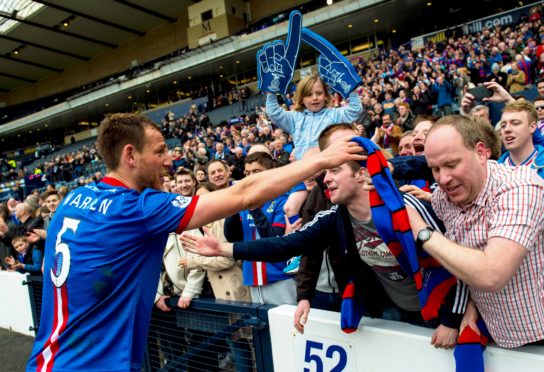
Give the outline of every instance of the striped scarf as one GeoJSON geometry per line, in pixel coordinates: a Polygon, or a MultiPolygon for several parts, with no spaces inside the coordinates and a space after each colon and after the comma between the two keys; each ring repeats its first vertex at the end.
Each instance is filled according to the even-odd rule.
{"type": "Polygon", "coordinates": [[[414,241],[408,216],[401,194],[399,193],[390,173],[387,162],[375,144],[366,138],[358,137],[352,139],[364,148],[369,153],[366,165],[376,189],[369,193],[373,221],[380,236],[397,260],[402,269],[409,275],[413,276],[418,292],[423,320],[429,320],[438,316],[439,310],[452,286],[456,284],[457,279],[441,266],[438,262],[422,249],[417,249],[414,241]]]}
{"type": "MultiPolygon", "coordinates": [[[[437,261],[424,251],[416,248],[404,202],[395,185],[385,159],[375,144],[366,138],[358,137],[352,139],[368,151],[366,166],[371,176],[375,189],[369,194],[373,220],[380,236],[387,245],[405,272],[413,275],[420,301],[422,317],[426,320],[436,317],[449,291],[456,282],[456,278],[443,268],[437,261]]],[[[484,372],[483,352],[490,337],[483,320],[479,318],[478,325],[481,335],[476,334],[470,327],[466,327],[460,335],[454,353],[457,372],[484,372]]]]}

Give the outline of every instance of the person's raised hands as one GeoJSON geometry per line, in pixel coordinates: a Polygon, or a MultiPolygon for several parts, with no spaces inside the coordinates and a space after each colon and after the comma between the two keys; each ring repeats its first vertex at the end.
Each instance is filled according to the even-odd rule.
{"type": "Polygon", "coordinates": [[[302,14],[297,11],[292,11],[290,17],[286,42],[278,40],[265,44],[257,53],[258,90],[265,92],[286,94],[294,73],[296,61],[300,45],[302,22],[302,14]]]}
{"type": "MultiPolygon", "coordinates": [[[[515,100],[508,92],[508,91],[495,81],[491,81],[489,82],[484,82],[483,85],[487,88],[493,91],[492,97],[484,98],[481,101],[488,102],[509,103],[515,100]]],[[[472,94],[467,91],[464,95],[461,101],[461,109],[466,115],[470,114],[470,111],[475,105],[476,98],[472,94]]]]}
{"type": "Polygon", "coordinates": [[[321,53],[317,60],[318,71],[321,77],[330,88],[341,95],[346,99],[352,91],[362,82],[354,67],[332,44],[322,37],[309,29],[302,28],[302,40],[309,45],[321,53]]]}
{"type": "Polygon", "coordinates": [[[497,102],[501,102],[508,103],[514,101],[514,98],[510,95],[506,89],[496,82],[484,82],[483,85],[487,88],[492,90],[493,91],[493,95],[491,97],[487,98],[483,98],[483,101],[497,102]]]}

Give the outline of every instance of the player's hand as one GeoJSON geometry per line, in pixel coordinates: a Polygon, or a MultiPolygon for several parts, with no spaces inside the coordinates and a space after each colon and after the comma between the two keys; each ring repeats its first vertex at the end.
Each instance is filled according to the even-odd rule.
{"type": "Polygon", "coordinates": [[[16,260],[11,256],[9,256],[5,258],[5,262],[9,265],[12,266],[16,264],[16,260]]]}
{"type": "Polygon", "coordinates": [[[305,299],[299,301],[294,315],[294,326],[296,330],[302,334],[304,333],[304,328],[307,321],[310,310],[310,302],[305,299]]]}
{"type": "Polygon", "coordinates": [[[189,307],[191,302],[191,298],[181,296],[178,301],[178,307],[185,309],[189,307]]]}
{"type": "Polygon", "coordinates": [[[292,81],[300,45],[302,22],[302,14],[297,11],[293,11],[290,16],[287,39],[285,43],[281,40],[277,40],[266,44],[257,52],[257,62],[258,90],[265,92],[286,94],[290,83],[292,81]]]}
{"type": "Polygon", "coordinates": [[[232,243],[221,243],[213,236],[207,227],[203,227],[205,235],[204,237],[195,236],[184,232],[180,238],[184,249],[192,253],[195,253],[204,256],[217,256],[232,257],[232,243]]]}
{"type": "Polygon", "coordinates": [[[170,296],[160,296],[160,297],[155,304],[156,307],[162,311],[167,312],[171,311],[171,309],[170,307],[166,305],[166,299],[170,298],[170,296]]]}
{"type": "Polygon", "coordinates": [[[436,348],[453,349],[456,343],[457,338],[459,333],[457,329],[448,327],[441,324],[434,332],[431,339],[431,344],[436,348]]]}
{"type": "Polygon", "coordinates": [[[418,187],[413,185],[404,185],[399,188],[400,192],[404,192],[414,196],[419,199],[431,202],[432,193],[425,191],[418,187]]]}
{"type": "Polygon", "coordinates": [[[353,161],[358,162],[366,160],[368,156],[360,154],[365,150],[359,145],[351,141],[354,136],[347,136],[333,143],[324,150],[314,156],[322,158],[322,169],[328,169],[333,168],[349,161],[353,161]]]}

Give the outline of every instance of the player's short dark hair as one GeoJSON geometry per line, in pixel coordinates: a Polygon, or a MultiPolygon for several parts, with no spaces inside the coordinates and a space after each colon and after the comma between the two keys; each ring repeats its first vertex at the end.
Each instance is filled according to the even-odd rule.
{"type": "Polygon", "coordinates": [[[116,113],[107,115],[102,121],[98,130],[97,147],[99,153],[105,163],[108,170],[115,170],[119,166],[122,150],[127,144],[132,144],[137,151],[142,151],[144,147],[146,139],[145,132],[145,128],[151,128],[160,132],[160,128],[152,121],[143,115],[128,113],[116,113]]]}

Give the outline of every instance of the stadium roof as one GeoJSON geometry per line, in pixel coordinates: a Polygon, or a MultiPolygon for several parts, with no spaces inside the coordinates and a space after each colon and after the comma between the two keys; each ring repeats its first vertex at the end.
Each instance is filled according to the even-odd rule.
{"type": "Polygon", "coordinates": [[[136,37],[140,37],[163,24],[175,22],[194,1],[188,0],[102,0],[82,1],[60,0],[1,0],[0,5],[0,92],[6,92],[60,72],[72,65],[89,59],[98,53],[116,48],[120,44],[136,37]]]}
{"type": "MultiPolygon", "coordinates": [[[[187,7],[199,0],[95,0],[89,1],[77,0],[0,0],[0,93],[5,93],[59,73],[76,64],[90,59],[100,53],[109,51],[129,40],[146,35],[150,31],[168,23],[176,22],[180,17],[187,17],[187,7]]],[[[476,2],[469,0],[457,0],[453,6],[447,2],[420,0],[364,0],[369,9],[361,13],[349,14],[336,20],[327,20],[317,29],[333,42],[346,39],[347,33],[345,28],[347,24],[354,24],[353,33],[364,35],[374,32],[390,33],[393,29],[414,28],[420,31],[430,31],[449,17],[464,17],[475,12],[473,8],[467,13],[458,11],[463,8],[472,8],[476,2]],[[379,19],[380,23],[374,23],[373,19],[379,19]]],[[[492,12],[493,4],[514,3],[509,0],[482,0],[492,12]]],[[[334,6],[348,7],[351,2],[335,0],[334,6]]]]}
{"type": "MultiPolygon", "coordinates": [[[[0,34],[0,94],[59,73],[64,69],[107,51],[124,42],[186,16],[186,7],[197,1],[185,0],[106,0],[80,1],[60,0],[0,0],[0,28],[9,21],[18,20],[0,34]],[[18,48],[22,48],[17,55],[13,52],[18,48]]],[[[105,87],[105,94],[98,100],[94,95],[101,92],[92,91],[88,94],[41,111],[0,125],[0,142],[18,147],[18,141],[11,141],[22,134],[28,135],[41,126],[58,129],[71,127],[76,123],[111,112],[126,110],[127,98],[139,101],[151,93],[171,90],[174,83],[206,81],[211,75],[220,74],[227,76],[255,68],[255,52],[264,42],[283,37],[286,30],[285,22],[247,35],[224,39],[170,60],[159,69],[146,75],[105,87]],[[202,57],[198,63],[187,63],[197,57],[195,53],[202,57]],[[76,107],[78,101],[86,101],[76,107]]],[[[341,43],[356,36],[362,37],[376,33],[391,34],[395,28],[397,39],[406,42],[412,36],[454,25],[492,13],[500,6],[509,9],[514,0],[458,0],[454,5],[447,2],[431,2],[424,0],[352,0],[334,2],[333,6],[320,9],[305,16],[305,25],[334,43],[341,43]],[[355,10],[355,4],[360,4],[360,10],[355,10]],[[480,7],[485,2],[487,9],[480,7]]]]}

